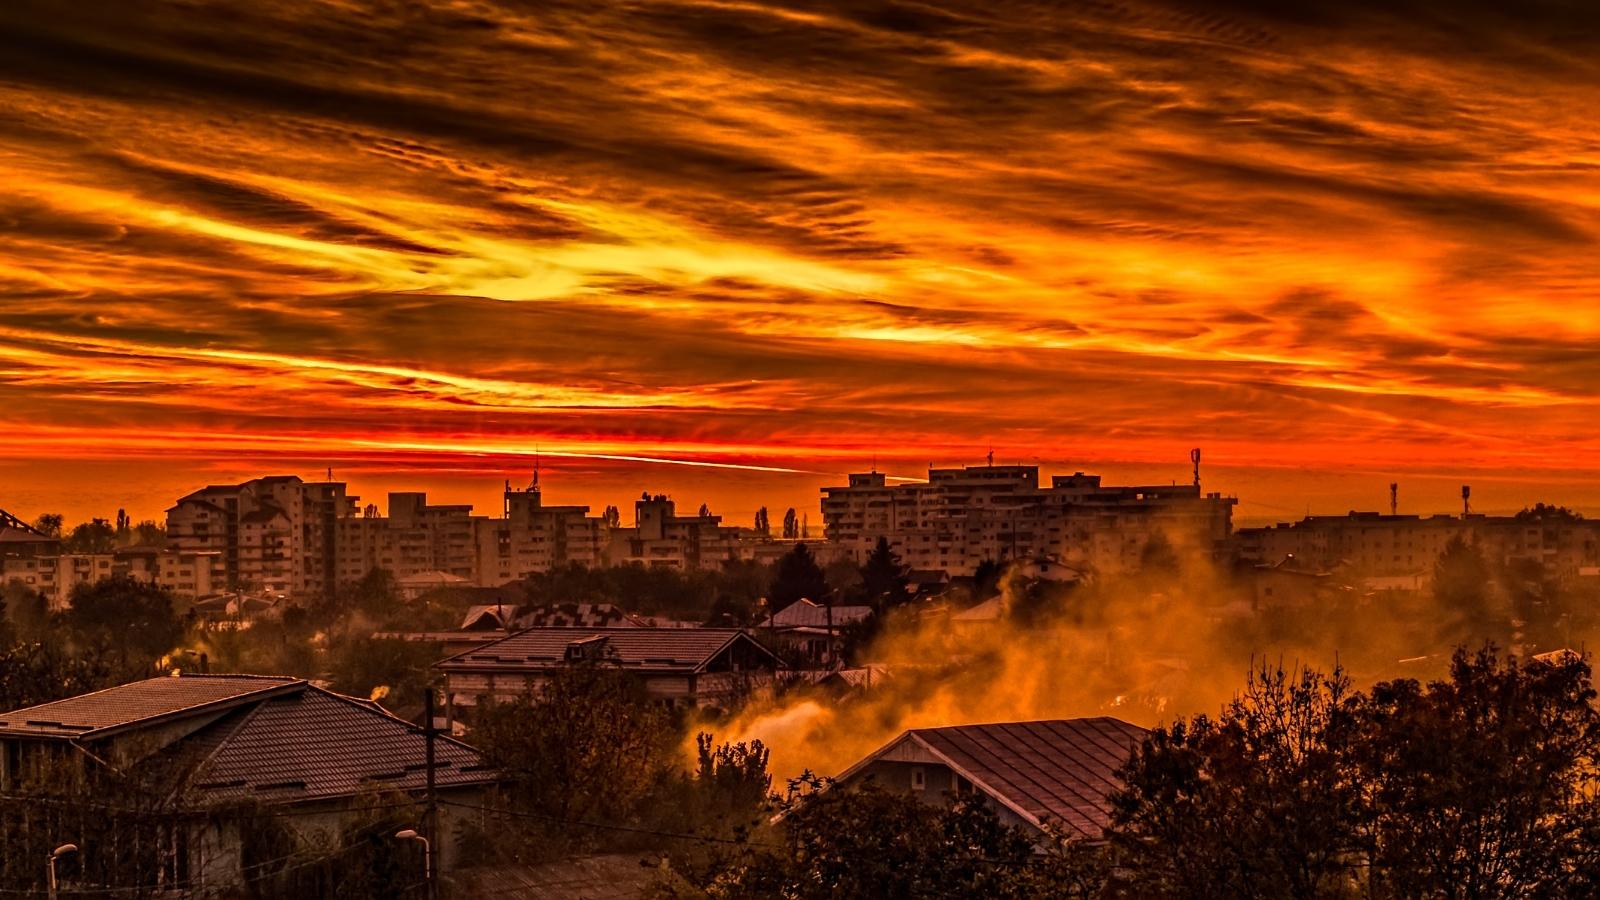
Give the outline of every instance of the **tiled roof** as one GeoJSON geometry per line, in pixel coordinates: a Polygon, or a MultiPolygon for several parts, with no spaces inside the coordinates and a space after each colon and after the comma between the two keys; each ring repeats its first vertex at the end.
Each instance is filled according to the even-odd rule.
{"type": "Polygon", "coordinates": [[[435,666],[446,671],[455,671],[551,668],[565,664],[569,645],[604,639],[604,660],[630,670],[693,672],[712,661],[725,648],[739,641],[746,641],[763,653],[768,652],[740,629],[694,628],[582,628],[549,627],[528,629],[439,662],[435,666]]]}
{"type": "MultiPolygon", "coordinates": [[[[780,611],[762,623],[761,627],[789,628],[794,627],[826,627],[829,622],[829,612],[826,605],[816,603],[808,599],[801,599],[780,611]]],[[[871,606],[845,606],[835,605],[832,609],[832,623],[836,628],[865,618],[871,614],[871,606]]]]}
{"type": "MultiPolygon", "coordinates": [[[[251,799],[278,803],[348,796],[372,787],[416,792],[426,784],[426,739],[420,727],[390,715],[372,704],[301,683],[298,690],[258,702],[235,711],[171,746],[163,755],[180,761],[185,772],[183,796],[192,802],[211,803],[251,799]]],[[[496,779],[475,749],[442,735],[435,738],[435,781],[440,788],[485,783],[496,779]]]]}
{"type": "Polygon", "coordinates": [[[1069,832],[1092,839],[1100,838],[1110,819],[1109,794],[1122,786],[1115,773],[1144,738],[1146,730],[1111,717],[1074,719],[956,726],[911,730],[888,746],[892,747],[907,739],[918,742],[983,791],[1035,824],[1058,823],[1069,832]]]}
{"type": "Polygon", "coordinates": [[[184,675],[180,677],[156,677],[52,702],[0,714],[0,734],[19,734],[50,737],[99,737],[106,732],[156,720],[223,709],[259,695],[282,690],[302,682],[292,677],[236,675],[184,675]]]}

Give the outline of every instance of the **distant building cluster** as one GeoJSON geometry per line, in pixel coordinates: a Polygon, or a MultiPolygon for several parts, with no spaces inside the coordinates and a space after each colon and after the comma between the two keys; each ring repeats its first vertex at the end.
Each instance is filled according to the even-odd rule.
{"type": "Polygon", "coordinates": [[[1422,516],[1353,512],[1343,516],[1309,516],[1297,522],[1240,530],[1236,535],[1239,557],[1247,562],[1278,563],[1291,557],[1303,568],[1327,571],[1341,568],[1361,577],[1396,586],[1419,586],[1431,580],[1433,567],[1446,547],[1454,540],[1476,545],[1491,564],[1510,566],[1521,562],[1535,564],[1550,577],[1567,578],[1600,576],[1600,520],[1586,519],[1562,509],[1540,505],[1510,517],[1475,514],[1422,516]]]}
{"type": "Polygon", "coordinates": [[[934,584],[976,575],[985,563],[1009,565],[1050,581],[1137,571],[1154,552],[1192,554],[1259,567],[1264,583],[1341,570],[1365,580],[1370,587],[1423,589],[1441,552],[1455,538],[1476,544],[1499,566],[1532,561],[1553,577],[1600,576],[1600,524],[1556,507],[1537,506],[1514,516],[1456,515],[1420,516],[1358,512],[1235,531],[1232,519],[1236,499],[1195,484],[1111,486],[1090,474],[1056,475],[1043,485],[1036,465],[992,465],[930,469],[926,481],[895,480],[877,471],[851,474],[845,485],[822,488],[823,540],[811,541],[791,509],[780,539],[765,528],[765,510],[752,528],[730,526],[706,509],[682,515],[671,497],[647,493],[634,503],[633,524],[624,526],[614,508],[596,517],[587,506],[545,504],[536,476],[526,489],[505,488],[500,516],[477,515],[470,505],[431,505],[423,492],[390,492],[386,515],[347,492],[345,483],[276,476],[202,488],[179,499],[167,512],[164,545],[132,545],[103,553],[64,553],[61,541],[0,510],[0,582],[15,580],[41,592],[56,609],[65,606],[75,585],[118,575],[148,580],[197,599],[246,592],[265,598],[314,598],[376,570],[388,571],[408,598],[442,587],[497,587],[569,564],[589,567],[634,564],[683,570],[713,570],[735,560],[774,562],[800,540],[822,561],[864,562],[882,539],[916,579],[934,584]]]}
{"type": "Polygon", "coordinates": [[[972,576],[985,561],[1045,559],[1109,574],[1137,569],[1151,540],[1158,535],[1189,550],[1218,555],[1225,554],[1232,531],[1232,509],[1237,500],[1190,485],[1104,487],[1099,476],[1078,473],[1053,477],[1048,487],[1041,487],[1038,466],[987,466],[930,470],[927,482],[891,483],[882,472],[851,474],[845,486],[823,488],[822,508],[826,537],[843,556],[859,561],[872,551],[879,538],[885,538],[904,564],[916,570],[942,571],[954,576],[972,576]]]}
{"type": "Polygon", "coordinates": [[[716,568],[728,561],[781,554],[783,548],[762,550],[774,542],[747,529],[724,525],[721,517],[705,512],[681,516],[670,497],[647,494],[635,503],[635,525],[627,526],[589,513],[589,506],[545,505],[537,481],[523,491],[506,485],[502,516],[475,515],[470,505],[434,505],[420,492],[390,493],[386,517],[360,505],[340,482],[306,482],[290,476],[259,479],[237,485],[208,487],[182,498],[168,513],[168,546],[219,554],[222,583],[253,586],[290,596],[313,596],[379,568],[391,572],[404,590],[414,583],[427,587],[457,584],[492,587],[569,564],[588,566],[637,563],[680,569],[716,568]]]}

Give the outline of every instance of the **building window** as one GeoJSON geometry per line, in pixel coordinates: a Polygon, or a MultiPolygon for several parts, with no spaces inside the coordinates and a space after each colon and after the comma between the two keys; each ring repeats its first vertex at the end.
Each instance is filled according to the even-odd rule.
{"type": "Polygon", "coordinates": [[[922,791],[926,789],[926,773],[924,768],[920,767],[912,767],[910,775],[912,791],[922,791]]]}

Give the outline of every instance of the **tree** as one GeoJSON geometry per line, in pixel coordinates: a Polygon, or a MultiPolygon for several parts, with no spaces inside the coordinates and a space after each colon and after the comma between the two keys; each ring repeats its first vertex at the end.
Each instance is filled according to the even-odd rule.
{"type": "Polygon", "coordinates": [[[44,595],[21,581],[13,579],[0,586],[0,597],[4,600],[5,613],[14,638],[24,640],[35,640],[45,638],[50,618],[49,602],[44,595]]]}
{"type": "Polygon", "coordinates": [[[96,518],[91,521],[75,526],[63,542],[63,550],[70,553],[92,553],[99,554],[112,552],[115,548],[117,534],[112,525],[103,519],[96,518]]]}
{"type": "Polygon", "coordinates": [[[1304,670],[1294,678],[1264,668],[1215,721],[1202,716],[1156,730],[1123,768],[1124,788],[1112,795],[1113,815],[1108,837],[1127,888],[1137,897],[1312,897],[1433,898],[1592,897],[1600,886],[1600,800],[1593,789],[1600,776],[1600,719],[1587,661],[1575,654],[1522,662],[1502,658],[1491,647],[1472,654],[1457,650],[1447,679],[1422,686],[1412,679],[1380,683],[1369,694],[1349,693],[1339,672],[1326,679],[1304,670]]]}
{"type": "Polygon", "coordinates": [[[763,506],[758,509],[755,515],[754,522],[754,531],[762,537],[770,537],[771,528],[767,508],[763,506]]]}
{"type": "Polygon", "coordinates": [[[1000,593],[1000,583],[1005,571],[1004,565],[996,560],[986,558],[979,563],[974,572],[973,581],[973,599],[979,602],[985,601],[992,598],[1000,593]]]}
{"type": "Polygon", "coordinates": [[[798,539],[800,535],[798,520],[796,512],[794,508],[789,508],[786,512],[784,516],[782,537],[785,539],[798,539]]]}
{"type": "Polygon", "coordinates": [[[1445,637],[1454,640],[1481,640],[1494,636],[1491,631],[1504,624],[1502,616],[1497,623],[1491,604],[1491,575],[1488,564],[1479,546],[1457,537],[1448,542],[1435,564],[1433,591],[1445,637]]]}
{"type": "Polygon", "coordinates": [[[649,702],[638,683],[625,672],[596,663],[571,666],[556,670],[543,686],[512,701],[482,708],[473,733],[476,744],[496,766],[502,767],[514,780],[508,794],[514,808],[544,815],[561,822],[592,820],[620,823],[637,820],[653,787],[675,770],[677,734],[668,711],[649,702]]]}
{"type": "Polygon", "coordinates": [[[708,504],[702,503],[697,514],[702,518],[709,517],[711,514],[708,504]]]}
{"type": "Polygon", "coordinates": [[[1347,855],[1358,847],[1359,796],[1342,763],[1351,726],[1346,708],[1348,681],[1338,669],[1330,678],[1305,669],[1294,675],[1265,666],[1251,674],[1244,691],[1214,720],[1203,715],[1154,730],[1122,770],[1125,787],[1111,795],[1113,814],[1108,836],[1138,896],[1155,898],[1250,897],[1331,898],[1345,896],[1347,855]]]}
{"type": "Polygon", "coordinates": [[[125,533],[119,536],[119,542],[125,546],[166,547],[167,537],[165,526],[154,521],[146,520],[138,523],[125,533]]]}
{"type": "Polygon", "coordinates": [[[62,514],[56,513],[46,513],[40,515],[34,522],[32,527],[42,534],[52,537],[60,537],[64,523],[62,514]]]}
{"type": "Polygon", "coordinates": [[[619,509],[613,505],[607,505],[604,510],[603,517],[606,526],[611,529],[616,529],[620,527],[621,519],[619,509]]]}
{"type": "Polygon", "coordinates": [[[1395,897],[1457,897],[1594,896],[1596,835],[1600,833],[1600,811],[1593,790],[1600,739],[1600,720],[1587,662],[1573,653],[1548,661],[1502,658],[1491,646],[1472,654],[1456,650],[1448,679],[1422,686],[1412,679],[1377,684],[1361,709],[1362,739],[1354,744],[1357,780],[1367,788],[1372,833],[1374,894],[1395,897]],[[1587,884],[1578,885],[1577,873],[1589,872],[1587,884]]]}
{"type": "Polygon", "coordinates": [[[1037,895],[1024,890],[1023,876],[1029,869],[1034,844],[1020,830],[1003,824],[982,804],[965,798],[947,806],[925,803],[910,795],[885,791],[869,783],[856,790],[832,789],[810,793],[792,806],[782,825],[783,848],[755,852],[718,875],[716,885],[719,896],[743,898],[782,897],[804,900],[842,898],[896,898],[912,900],[952,897],[1008,898],[1037,895]]]}
{"type": "Polygon", "coordinates": [[[427,644],[410,641],[367,637],[355,637],[334,643],[329,649],[328,669],[334,690],[354,696],[371,698],[392,707],[409,706],[420,702],[425,687],[430,683],[433,664],[440,656],[436,648],[427,644]]]}
{"type": "Polygon", "coordinates": [[[860,572],[862,591],[871,605],[878,609],[895,606],[906,599],[906,587],[911,571],[901,564],[899,556],[894,553],[887,538],[880,536],[872,552],[862,566],[860,572]]]}
{"type": "Polygon", "coordinates": [[[830,596],[830,590],[822,569],[817,563],[814,556],[805,544],[797,543],[778,561],[769,592],[769,597],[774,611],[780,611],[802,598],[822,602],[830,596]]]}
{"type": "Polygon", "coordinates": [[[183,635],[183,625],[174,611],[172,593],[165,587],[123,576],[99,581],[79,583],[72,591],[64,620],[79,648],[91,653],[115,654],[124,667],[145,668],[175,648],[183,635]]]}

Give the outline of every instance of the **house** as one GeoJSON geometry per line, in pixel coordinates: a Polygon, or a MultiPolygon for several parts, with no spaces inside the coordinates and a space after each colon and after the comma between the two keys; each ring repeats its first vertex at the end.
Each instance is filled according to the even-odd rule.
{"type": "Polygon", "coordinates": [[[0,508],[0,558],[30,558],[38,556],[54,556],[59,554],[60,544],[59,539],[42,533],[20,519],[0,508]]]}
{"type": "Polygon", "coordinates": [[[472,581],[468,578],[447,571],[437,570],[428,570],[403,574],[396,577],[396,585],[403,599],[413,601],[430,592],[472,586],[472,581]]]}
{"type": "Polygon", "coordinates": [[[830,606],[802,598],[763,621],[759,627],[762,633],[769,635],[781,647],[792,652],[802,659],[818,666],[831,666],[839,657],[844,641],[842,632],[845,627],[864,620],[873,614],[870,606],[830,606]]]}
{"type": "Polygon", "coordinates": [[[952,626],[959,630],[978,630],[998,624],[1007,614],[1007,602],[1004,595],[996,595],[950,617],[952,626]]]}
{"type": "Polygon", "coordinates": [[[1323,599],[1334,586],[1329,572],[1307,565],[1291,554],[1274,563],[1253,566],[1249,572],[1252,610],[1279,607],[1305,607],[1323,599]]]}
{"type": "Polygon", "coordinates": [[[770,682],[780,664],[775,654],[742,630],[707,628],[547,627],[527,629],[459,654],[434,664],[445,675],[446,711],[453,723],[457,709],[472,707],[485,700],[508,701],[539,687],[557,670],[573,665],[588,664],[614,667],[637,678],[650,698],[663,703],[696,707],[721,706],[754,687],[770,682]]]}
{"type": "MultiPolygon", "coordinates": [[[[427,783],[426,736],[421,728],[391,715],[374,703],[341,695],[288,676],[186,675],[148,679],[0,715],[0,792],[25,793],[31,778],[68,759],[85,774],[90,766],[110,766],[142,775],[141,781],[173,811],[160,827],[173,834],[162,842],[162,868],[206,893],[223,892],[238,882],[245,852],[243,819],[263,808],[303,832],[334,832],[364,796],[379,788],[419,796],[427,783]]],[[[499,779],[473,748],[444,736],[434,737],[434,778],[441,803],[438,856],[443,871],[459,857],[454,838],[464,806],[482,805],[484,790],[499,779]]]]}
{"type": "Polygon", "coordinates": [[[1115,774],[1144,739],[1146,730],[1111,717],[1090,718],[968,725],[908,730],[839,775],[834,784],[847,788],[869,782],[891,791],[909,793],[933,803],[947,803],[952,797],[977,795],[1005,823],[1029,829],[1043,837],[1047,827],[1070,839],[1100,840],[1110,817],[1109,795],[1122,785],[1115,774]]]}

